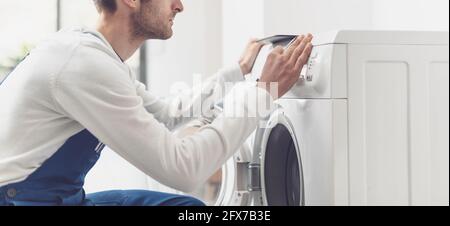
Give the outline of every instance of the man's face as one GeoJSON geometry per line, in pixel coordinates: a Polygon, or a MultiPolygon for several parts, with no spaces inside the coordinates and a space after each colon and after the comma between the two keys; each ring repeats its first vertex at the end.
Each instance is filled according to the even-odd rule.
{"type": "Polygon", "coordinates": [[[131,26],[132,32],[135,37],[141,37],[147,39],[160,39],[165,40],[170,38],[173,34],[172,28],[176,14],[183,11],[183,5],[180,0],[141,0],[141,7],[137,11],[132,13],[131,18],[131,26]]]}

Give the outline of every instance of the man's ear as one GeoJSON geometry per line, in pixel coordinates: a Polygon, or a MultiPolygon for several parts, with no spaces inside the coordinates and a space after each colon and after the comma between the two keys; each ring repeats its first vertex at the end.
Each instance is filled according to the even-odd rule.
{"type": "Polygon", "coordinates": [[[140,4],[140,0],[119,0],[117,1],[121,1],[125,6],[131,8],[129,9],[133,9],[133,10],[138,8],[140,4]]]}

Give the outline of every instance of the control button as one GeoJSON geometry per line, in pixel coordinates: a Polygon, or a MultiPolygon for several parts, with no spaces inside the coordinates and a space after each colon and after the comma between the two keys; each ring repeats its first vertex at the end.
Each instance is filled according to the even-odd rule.
{"type": "Polygon", "coordinates": [[[309,73],[308,75],[307,73],[306,79],[308,82],[312,82],[313,80],[313,74],[309,73]]]}
{"type": "Polygon", "coordinates": [[[303,65],[305,66],[303,67],[301,72],[300,75],[299,79],[301,80],[305,80],[307,72],[309,68],[307,65],[303,65]]]}
{"type": "Polygon", "coordinates": [[[312,82],[313,78],[312,70],[316,63],[317,62],[313,59],[311,59],[308,65],[308,73],[306,75],[306,81],[311,82],[312,82]]]}
{"type": "Polygon", "coordinates": [[[13,188],[9,188],[11,189],[8,189],[6,193],[9,198],[14,198],[17,194],[17,190],[13,188]]]}
{"type": "Polygon", "coordinates": [[[299,78],[299,81],[301,81],[305,80],[305,75],[303,74],[301,74],[299,78]]]}

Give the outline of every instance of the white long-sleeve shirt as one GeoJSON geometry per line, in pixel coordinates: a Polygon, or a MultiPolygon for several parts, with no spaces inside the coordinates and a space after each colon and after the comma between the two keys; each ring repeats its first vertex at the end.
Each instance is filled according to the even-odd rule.
{"type": "MultiPolygon", "coordinates": [[[[270,95],[264,90],[253,85],[242,83],[236,85],[224,99],[224,106],[232,108],[237,112],[245,112],[239,117],[227,117],[223,114],[215,115],[211,124],[206,125],[193,135],[182,138],[176,136],[170,130],[185,121],[193,119],[182,117],[184,112],[189,110],[193,103],[208,101],[216,95],[193,96],[189,102],[182,98],[176,98],[171,101],[165,101],[150,93],[142,83],[138,82],[127,65],[123,63],[103,36],[98,32],[85,29],[76,29],[59,32],[35,48],[31,53],[0,86],[0,186],[22,181],[34,172],[48,159],[72,136],[85,129],[89,131],[101,141],[140,170],[164,184],[183,191],[189,191],[205,180],[224,164],[255,129],[260,118],[266,116],[272,109],[273,101],[270,95]],[[257,112],[257,104],[266,101],[270,107],[265,113],[257,112]]],[[[244,80],[238,64],[232,68],[220,72],[203,87],[213,92],[219,87],[223,87],[226,82],[238,82],[244,80]]]]}

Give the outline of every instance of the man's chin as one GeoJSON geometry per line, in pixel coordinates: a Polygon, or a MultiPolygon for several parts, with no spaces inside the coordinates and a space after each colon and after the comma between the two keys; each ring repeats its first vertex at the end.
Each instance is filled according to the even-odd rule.
{"type": "Polygon", "coordinates": [[[157,38],[160,40],[167,40],[171,38],[172,38],[173,34],[173,32],[172,32],[170,33],[169,33],[163,36],[164,37],[157,38]]]}
{"type": "Polygon", "coordinates": [[[169,33],[171,34],[166,34],[168,35],[160,39],[163,40],[167,40],[171,38],[172,38],[173,34],[173,32],[169,33]]]}
{"type": "Polygon", "coordinates": [[[166,32],[152,33],[150,34],[149,32],[146,36],[147,41],[148,40],[166,40],[170,39],[173,35],[173,31],[171,28],[165,31],[166,32]]]}
{"type": "Polygon", "coordinates": [[[153,37],[149,39],[163,40],[167,40],[169,39],[173,36],[173,32],[171,29],[170,31],[159,35],[158,37],[153,37]]]}
{"type": "Polygon", "coordinates": [[[167,40],[169,39],[173,36],[173,32],[174,33],[172,29],[170,28],[166,34],[163,40],[167,40]]]}

